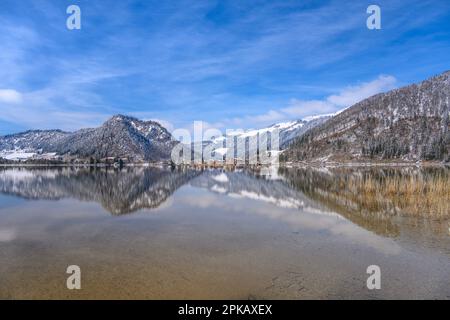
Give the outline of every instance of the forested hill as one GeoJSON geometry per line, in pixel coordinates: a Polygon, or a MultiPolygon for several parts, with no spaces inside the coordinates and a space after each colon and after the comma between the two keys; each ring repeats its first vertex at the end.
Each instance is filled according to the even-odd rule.
{"type": "Polygon", "coordinates": [[[425,160],[450,161],[450,123],[449,118],[450,106],[450,70],[420,83],[411,85],[385,93],[376,95],[360,102],[322,124],[310,130],[293,142],[281,157],[283,161],[346,161],[366,159],[380,160],[387,159],[401,159],[410,161],[425,160]]]}

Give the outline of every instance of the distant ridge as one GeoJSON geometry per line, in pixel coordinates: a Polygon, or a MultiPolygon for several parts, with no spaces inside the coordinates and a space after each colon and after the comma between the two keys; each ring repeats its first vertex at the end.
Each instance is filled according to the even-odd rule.
{"type": "Polygon", "coordinates": [[[126,115],[115,115],[98,128],[82,129],[71,133],[58,130],[33,130],[21,133],[0,137],[0,152],[15,151],[30,154],[47,153],[65,156],[100,159],[110,157],[127,158],[133,161],[151,161],[168,160],[173,146],[178,143],[173,139],[171,134],[165,128],[155,121],[143,121],[126,115]]]}
{"type": "Polygon", "coordinates": [[[425,81],[371,97],[360,102],[313,128],[292,143],[282,156],[283,161],[325,161],[358,160],[371,159],[375,160],[394,159],[401,159],[410,161],[429,160],[450,162],[450,70],[425,81]]]}
{"type": "MultiPolygon", "coordinates": [[[[303,161],[322,162],[401,159],[407,161],[415,161],[426,160],[450,162],[450,70],[439,75],[419,83],[373,96],[335,114],[314,116],[299,120],[275,124],[266,128],[216,137],[211,141],[201,141],[202,148],[212,145],[216,153],[223,155],[227,154],[226,139],[246,138],[279,129],[281,160],[290,162],[303,161]]],[[[11,160],[45,157],[54,158],[98,160],[108,158],[125,158],[132,162],[149,161],[170,161],[173,147],[178,144],[167,129],[155,121],[143,121],[133,117],[119,114],[112,117],[99,127],[83,129],[73,132],[65,132],[61,130],[32,130],[0,137],[0,158],[11,160]]]]}

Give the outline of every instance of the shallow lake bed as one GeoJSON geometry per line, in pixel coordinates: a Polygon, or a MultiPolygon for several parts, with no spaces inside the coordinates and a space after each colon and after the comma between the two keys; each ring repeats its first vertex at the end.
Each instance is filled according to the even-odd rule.
{"type": "Polygon", "coordinates": [[[267,174],[244,170],[233,171],[213,170],[196,171],[149,168],[100,169],[66,168],[7,168],[0,171],[0,299],[33,299],[38,298],[61,299],[133,299],[337,299],[450,298],[450,254],[448,170],[411,168],[393,169],[278,169],[267,174]],[[79,265],[82,273],[82,290],[66,289],[66,268],[70,265],[79,265]],[[366,285],[368,265],[381,266],[381,290],[368,290],[366,285]]]}

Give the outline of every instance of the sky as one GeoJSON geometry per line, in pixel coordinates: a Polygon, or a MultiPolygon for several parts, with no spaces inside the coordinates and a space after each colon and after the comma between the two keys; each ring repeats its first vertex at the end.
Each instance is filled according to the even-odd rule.
{"type": "Polygon", "coordinates": [[[204,120],[204,126],[222,130],[259,128],[273,123],[300,119],[308,116],[338,111],[374,94],[420,81],[450,69],[450,0],[301,1],[279,0],[264,1],[242,0],[203,1],[195,0],[159,1],[111,0],[0,0],[0,136],[30,129],[61,129],[71,131],[82,128],[98,126],[114,114],[125,114],[148,120],[156,120],[171,130],[178,128],[192,128],[193,121],[204,120]],[[367,7],[376,3],[381,9],[381,30],[369,30],[366,25],[367,7]],[[81,8],[81,30],[70,30],[66,27],[67,9],[72,4],[81,8]]]}

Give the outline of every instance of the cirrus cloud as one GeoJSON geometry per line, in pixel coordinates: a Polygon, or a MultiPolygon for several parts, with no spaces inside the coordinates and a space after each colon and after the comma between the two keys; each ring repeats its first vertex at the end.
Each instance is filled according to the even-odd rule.
{"type": "Polygon", "coordinates": [[[381,75],[371,81],[365,82],[355,85],[347,86],[336,93],[328,96],[323,99],[307,100],[295,99],[291,99],[286,107],[276,110],[270,110],[264,114],[249,116],[242,119],[233,119],[233,124],[240,124],[244,123],[248,124],[257,125],[272,124],[278,121],[283,121],[309,117],[317,115],[322,115],[335,113],[351,106],[363,100],[372,96],[395,88],[397,84],[397,80],[394,76],[388,75],[381,75]]]}
{"type": "Polygon", "coordinates": [[[363,83],[360,85],[347,87],[337,95],[332,95],[327,98],[327,102],[337,106],[344,107],[348,107],[353,105],[369,97],[384,91],[392,89],[395,87],[397,81],[395,77],[387,75],[380,75],[378,78],[370,82],[363,83]]]}
{"type": "Polygon", "coordinates": [[[23,99],[23,97],[21,93],[15,90],[11,89],[0,89],[0,102],[2,102],[10,104],[14,104],[21,103],[23,99]]]}

